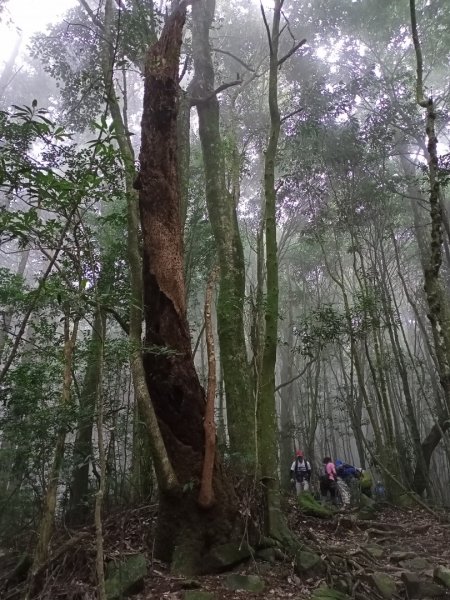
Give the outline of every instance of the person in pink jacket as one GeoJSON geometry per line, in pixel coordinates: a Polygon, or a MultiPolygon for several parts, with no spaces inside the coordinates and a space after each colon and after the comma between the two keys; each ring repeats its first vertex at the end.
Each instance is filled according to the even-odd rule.
{"type": "Polygon", "coordinates": [[[324,473],[320,479],[320,487],[321,495],[324,500],[327,500],[329,494],[332,503],[336,505],[337,499],[337,475],[335,466],[333,462],[330,457],[326,457],[323,459],[324,469],[324,473]]]}

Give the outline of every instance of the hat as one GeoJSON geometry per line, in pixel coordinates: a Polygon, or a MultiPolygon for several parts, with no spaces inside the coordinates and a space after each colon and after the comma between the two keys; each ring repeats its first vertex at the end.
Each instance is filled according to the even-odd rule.
{"type": "Polygon", "coordinates": [[[336,459],[336,463],[335,463],[337,467],[338,467],[343,465],[343,461],[338,459],[337,461],[336,459]]]}
{"type": "Polygon", "coordinates": [[[296,456],[299,457],[303,457],[304,455],[303,451],[299,450],[296,451],[296,456]]]}

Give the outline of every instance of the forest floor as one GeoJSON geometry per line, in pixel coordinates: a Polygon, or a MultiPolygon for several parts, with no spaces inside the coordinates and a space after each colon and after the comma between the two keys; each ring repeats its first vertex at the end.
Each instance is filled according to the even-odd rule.
{"type": "MultiPolygon", "coordinates": [[[[296,575],[293,561],[287,558],[270,562],[252,558],[234,568],[233,573],[258,575],[265,583],[264,591],[258,594],[245,591],[232,591],[227,588],[227,573],[190,579],[173,576],[166,565],[154,559],[149,550],[148,532],[152,530],[156,517],[156,506],[145,506],[112,515],[104,521],[104,548],[107,562],[116,562],[137,553],[145,555],[149,566],[142,590],[131,598],[138,600],[183,600],[187,590],[197,589],[211,594],[215,600],[237,598],[243,600],[258,598],[302,600],[313,597],[315,591],[326,583],[336,587],[352,574],[349,596],[376,600],[384,597],[374,590],[371,575],[376,572],[387,574],[398,584],[396,593],[384,598],[433,597],[450,598],[450,592],[442,588],[440,596],[408,594],[402,582],[402,572],[417,572],[422,580],[432,582],[433,570],[440,565],[450,568],[450,524],[419,508],[401,509],[386,506],[378,514],[375,520],[365,521],[357,520],[351,511],[341,511],[328,520],[305,516],[298,509],[294,498],[287,498],[286,507],[291,529],[305,544],[321,554],[326,569],[320,574],[300,577],[296,575]]],[[[53,552],[54,556],[41,580],[41,591],[37,597],[43,600],[92,600],[96,599],[95,584],[95,531],[90,528],[74,532],[61,532],[61,541],[53,552]]],[[[11,580],[11,571],[17,562],[18,555],[4,553],[0,558],[0,598],[6,600],[23,598],[24,584],[11,580]],[[6,589],[5,582],[8,577],[10,582],[6,589]]]]}

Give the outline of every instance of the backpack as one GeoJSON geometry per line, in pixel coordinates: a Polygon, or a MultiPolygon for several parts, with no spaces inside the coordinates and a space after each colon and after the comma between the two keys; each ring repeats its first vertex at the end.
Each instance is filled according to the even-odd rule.
{"type": "Polygon", "coordinates": [[[301,480],[304,478],[308,478],[311,472],[310,464],[309,463],[305,457],[303,457],[303,461],[301,463],[300,461],[300,457],[297,457],[295,463],[295,470],[294,468],[295,475],[297,480],[301,480]],[[309,464],[309,469],[308,467],[309,464]]]}
{"type": "Polygon", "coordinates": [[[363,471],[360,477],[360,484],[362,489],[364,489],[371,488],[373,483],[372,477],[369,471],[363,471]]]}
{"type": "Polygon", "coordinates": [[[339,476],[345,480],[345,479],[353,477],[355,478],[359,478],[360,476],[360,471],[353,466],[348,464],[349,463],[343,463],[343,464],[339,466],[336,470],[337,470],[338,477],[339,476]]]}

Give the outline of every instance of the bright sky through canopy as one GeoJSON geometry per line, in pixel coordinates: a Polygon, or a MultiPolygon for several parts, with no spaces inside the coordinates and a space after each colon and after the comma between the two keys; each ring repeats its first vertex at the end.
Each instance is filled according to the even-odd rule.
{"type": "Polygon", "coordinates": [[[49,23],[56,22],[65,12],[76,4],[76,0],[9,0],[2,16],[2,21],[0,25],[0,64],[7,60],[20,33],[22,31],[23,41],[22,51],[24,50],[31,35],[39,31],[44,31],[49,23]]]}

